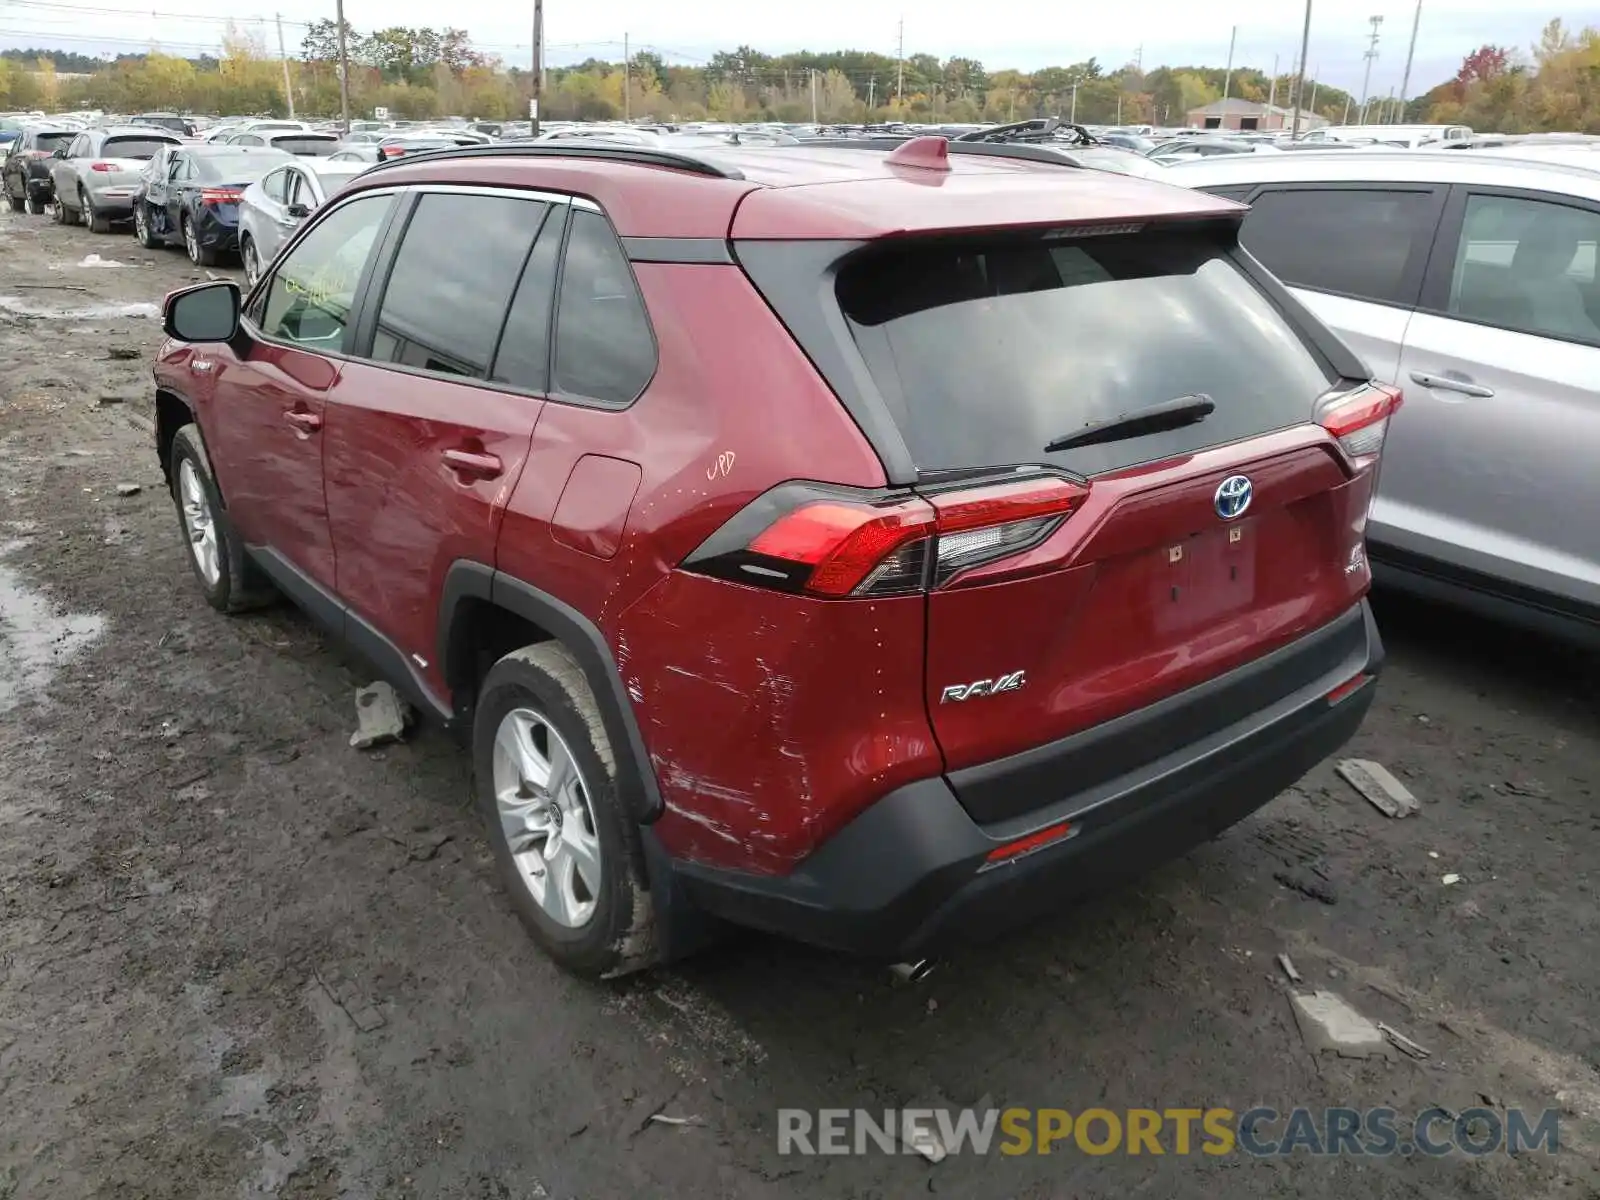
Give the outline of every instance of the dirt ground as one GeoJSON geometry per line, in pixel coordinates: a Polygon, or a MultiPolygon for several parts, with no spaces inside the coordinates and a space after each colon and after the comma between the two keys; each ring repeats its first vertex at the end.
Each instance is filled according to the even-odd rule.
{"type": "Polygon", "coordinates": [[[200,277],[180,253],[0,214],[0,1136],[0,1200],[93,1197],[800,1197],[1008,1196],[1588,1197],[1600,1195],[1600,967],[1595,866],[1600,860],[1600,688],[1592,659],[1473,620],[1378,597],[1391,663],[1356,750],[1391,767],[1423,801],[1418,818],[1387,820],[1323,766],[1251,820],[1136,885],[1012,938],[949,958],[922,984],[894,987],[886,970],[750,935],[673,969],[603,987],[572,981],[540,958],[499,890],[469,802],[466,758],[438,731],[372,754],[350,749],[354,688],[369,677],[287,608],[230,620],[207,609],[193,584],[148,434],[154,308],[166,290],[200,277]],[[1431,1159],[1088,1156],[779,1157],[777,1108],[1004,1105],[1110,1108],[1356,1106],[1560,1109],[1562,1152],[1431,1159]],[[1362,1062],[1312,1055],[1292,1020],[1280,951],[1307,977],[1430,1049],[1427,1061],[1362,1062]],[[1321,901],[1282,884],[1315,878],[1321,901]],[[652,1114],[699,1118],[686,1126],[650,1122],[652,1114]]]}

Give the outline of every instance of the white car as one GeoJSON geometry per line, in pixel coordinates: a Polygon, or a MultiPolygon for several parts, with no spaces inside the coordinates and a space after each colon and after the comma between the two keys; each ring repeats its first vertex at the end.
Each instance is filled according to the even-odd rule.
{"type": "Polygon", "coordinates": [[[366,170],[367,163],[334,162],[324,158],[291,162],[269,173],[246,188],[240,204],[239,248],[248,282],[252,287],[302,222],[350,179],[366,170]]]}

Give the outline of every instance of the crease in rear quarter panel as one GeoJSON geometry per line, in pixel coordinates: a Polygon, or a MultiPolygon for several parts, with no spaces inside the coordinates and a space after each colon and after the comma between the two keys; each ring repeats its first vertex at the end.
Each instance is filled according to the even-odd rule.
{"type": "Polygon", "coordinates": [[[685,860],[767,874],[785,874],[852,817],[893,788],[941,773],[942,761],[929,729],[923,697],[924,601],[919,595],[875,600],[829,601],[757,589],[676,571],[622,615],[616,639],[626,652],[625,680],[661,787],[666,810],[652,828],[670,853],[685,860]]]}

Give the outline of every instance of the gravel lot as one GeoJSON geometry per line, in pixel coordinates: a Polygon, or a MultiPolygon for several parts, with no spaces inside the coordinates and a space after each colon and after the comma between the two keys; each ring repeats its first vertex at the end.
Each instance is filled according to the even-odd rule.
{"type": "Polygon", "coordinates": [[[354,689],[369,677],[287,608],[230,620],[209,611],[193,586],[148,434],[154,307],[167,290],[203,276],[178,253],[0,214],[0,1106],[0,1197],[282,1197],[1007,1196],[1583,1197],[1600,1195],[1600,955],[1596,955],[1600,716],[1594,660],[1490,625],[1379,597],[1391,663],[1357,749],[1404,778],[1424,804],[1416,819],[1387,820],[1323,766],[1253,819],[1138,884],[1008,940],[946,960],[925,983],[895,988],[883,968],[746,936],[684,966],[604,987],[564,978],[534,951],[498,888],[469,803],[466,758],[435,730],[374,754],[349,749],[354,689]],[[1042,1158],[778,1157],[776,1109],[979,1102],[1005,1105],[1135,1107],[1560,1108],[1562,1153],[1421,1159],[1087,1156],[1070,1149],[1042,1158]],[[1426,1062],[1315,1058],[1302,1044],[1274,956],[1283,951],[1307,977],[1432,1050],[1426,1062]],[[1323,883],[1327,903],[1285,886],[1277,877],[1323,883]],[[701,1123],[653,1124],[657,1112],[701,1123]]]}

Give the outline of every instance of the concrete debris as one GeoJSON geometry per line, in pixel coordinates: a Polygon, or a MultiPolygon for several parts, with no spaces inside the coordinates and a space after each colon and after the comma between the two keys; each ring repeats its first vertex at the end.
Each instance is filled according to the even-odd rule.
{"type": "Polygon", "coordinates": [[[329,997],[348,1016],[359,1031],[369,1032],[385,1025],[386,1020],[375,1004],[359,985],[345,975],[336,963],[313,970],[314,977],[329,997]]]}
{"type": "Polygon", "coordinates": [[[1309,995],[1294,994],[1290,997],[1297,1023],[1308,1048],[1318,1052],[1332,1052],[1342,1057],[1362,1059],[1396,1057],[1390,1043],[1381,1029],[1349,1005],[1343,998],[1332,992],[1319,990],[1309,995]]]}
{"type": "Polygon", "coordinates": [[[1445,886],[1451,886],[1460,882],[1461,876],[1455,873],[1451,873],[1443,876],[1440,882],[1445,886]]]}
{"type": "Polygon", "coordinates": [[[111,360],[120,361],[132,361],[140,359],[142,355],[139,348],[130,346],[110,346],[107,351],[106,357],[111,360]]]}
{"type": "Polygon", "coordinates": [[[1379,1022],[1376,1026],[1389,1040],[1393,1044],[1409,1056],[1416,1059],[1425,1059],[1431,1057],[1430,1052],[1414,1041],[1406,1037],[1385,1023],[1379,1022]]]}
{"type": "Polygon", "coordinates": [[[123,497],[130,497],[139,494],[142,490],[142,485],[131,483],[123,483],[116,486],[117,495],[123,497]]]}
{"type": "Polygon", "coordinates": [[[102,406],[121,405],[125,399],[122,395],[114,393],[101,393],[98,397],[98,404],[102,406]]]}
{"type": "Polygon", "coordinates": [[[1277,957],[1277,961],[1290,981],[1297,983],[1302,982],[1302,977],[1286,953],[1279,953],[1277,957]]]}
{"type": "Polygon", "coordinates": [[[923,1110],[903,1110],[901,1116],[900,1140],[906,1146],[933,1163],[941,1162],[950,1153],[940,1133],[931,1107],[923,1110]]]}
{"type": "Polygon", "coordinates": [[[358,730],[350,737],[350,746],[359,749],[366,749],[402,738],[412,718],[410,707],[387,682],[378,681],[356,692],[356,704],[358,730]]]}
{"type": "Polygon", "coordinates": [[[660,1113],[653,1113],[648,1117],[648,1122],[680,1127],[691,1126],[701,1126],[705,1123],[698,1115],[686,1117],[675,1117],[660,1113]]]}
{"type": "Polygon", "coordinates": [[[1384,814],[1392,818],[1400,818],[1418,813],[1420,804],[1411,792],[1382,765],[1371,760],[1345,759],[1337,764],[1336,771],[1342,777],[1384,814]]]}
{"type": "Polygon", "coordinates": [[[1523,797],[1545,799],[1550,797],[1550,791],[1537,781],[1533,780],[1521,781],[1511,781],[1507,780],[1502,785],[1505,792],[1511,795],[1523,797]]]}

